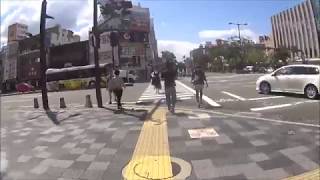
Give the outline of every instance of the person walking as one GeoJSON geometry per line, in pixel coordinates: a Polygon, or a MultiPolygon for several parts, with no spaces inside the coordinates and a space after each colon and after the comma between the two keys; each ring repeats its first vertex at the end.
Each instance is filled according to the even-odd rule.
{"type": "Polygon", "coordinates": [[[206,83],[206,87],[208,87],[207,79],[206,78],[205,73],[202,69],[201,66],[197,66],[192,74],[192,82],[194,86],[196,93],[196,100],[198,104],[199,109],[200,108],[202,104],[202,99],[203,93],[204,83],[206,83]]]}
{"type": "Polygon", "coordinates": [[[166,68],[163,72],[162,75],[164,79],[165,93],[166,97],[166,101],[168,108],[168,110],[172,113],[176,112],[175,111],[176,97],[176,90],[175,85],[176,87],[175,81],[177,74],[177,72],[175,64],[172,62],[167,62],[166,64],[166,68]]]}
{"type": "Polygon", "coordinates": [[[109,104],[112,104],[112,90],[109,86],[109,84],[110,80],[114,77],[113,76],[111,71],[107,76],[106,82],[107,80],[106,84],[106,88],[108,92],[109,98],[109,104]]]}
{"type": "Polygon", "coordinates": [[[115,70],[115,73],[114,71],[115,76],[111,79],[110,80],[108,84],[108,86],[112,91],[116,97],[117,103],[118,108],[119,110],[122,109],[121,98],[122,98],[123,90],[125,87],[125,85],[122,78],[119,77],[120,73],[120,71],[119,70],[115,70]]]}
{"type": "Polygon", "coordinates": [[[156,94],[159,94],[160,89],[162,88],[161,84],[160,73],[158,71],[154,71],[152,74],[151,78],[152,77],[151,81],[152,79],[152,84],[154,87],[156,91],[156,94]]]}

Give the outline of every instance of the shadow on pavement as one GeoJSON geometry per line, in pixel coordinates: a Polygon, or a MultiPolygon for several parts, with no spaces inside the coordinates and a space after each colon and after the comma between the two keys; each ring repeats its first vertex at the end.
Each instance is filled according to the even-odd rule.
{"type": "Polygon", "coordinates": [[[180,117],[184,117],[188,116],[188,114],[183,112],[178,112],[174,113],[174,115],[180,117]]]}
{"type": "Polygon", "coordinates": [[[60,125],[60,123],[67,120],[67,119],[81,115],[82,114],[78,113],[72,114],[60,120],[58,120],[57,115],[61,112],[54,112],[50,110],[47,110],[46,113],[49,119],[56,125],[60,125]]]}
{"type": "Polygon", "coordinates": [[[109,108],[107,107],[102,107],[105,109],[114,112],[114,114],[122,114],[135,117],[142,121],[143,121],[151,117],[152,115],[161,104],[161,101],[158,101],[149,113],[147,110],[137,109],[136,111],[134,108],[130,109],[126,109],[124,108],[120,110],[116,109],[109,108]]]}
{"type": "Polygon", "coordinates": [[[116,109],[109,108],[107,107],[103,107],[104,109],[114,112],[114,114],[122,114],[130,116],[135,117],[142,121],[147,117],[148,111],[146,110],[135,110],[134,108],[130,109],[125,109],[125,108],[120,110],[116,109]]]}
{"type": "MultiPolygon", "coordinates": [[[[304,99],[309,100],[311,99],[308,99],[305,95],[301,94],[287,93],[277,92],[273,92],[268,95],[277,96],[281,96],[290,97],[304,99]]],[[[319,97],[316,99],[314,100],[318,100],[320,99],[319,97]]]]}

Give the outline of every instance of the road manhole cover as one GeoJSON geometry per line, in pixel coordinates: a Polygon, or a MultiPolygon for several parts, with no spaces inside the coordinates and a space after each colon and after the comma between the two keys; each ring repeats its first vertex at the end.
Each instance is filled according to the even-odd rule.
{"type": "Polygon", "coordinates": [[[175,176],[180,173],[181,169],[180,165],[175,162],[171,162],[172,169],[172,173],[174,177],[175,176]]]}

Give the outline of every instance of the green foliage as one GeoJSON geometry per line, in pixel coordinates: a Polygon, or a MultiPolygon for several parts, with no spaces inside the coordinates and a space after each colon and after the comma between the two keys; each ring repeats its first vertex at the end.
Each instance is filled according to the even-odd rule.
{"type": "Polygon", "coordinates": [[[162,54],[162,58],[165,59],[167,60],[165,61],[176,62],[176,56],[174,55],[175,54],[169,51],[162,51],[161,54],[162,54]]]}
{"type": "Polygon", "coordinates": [[[276,49],[273,55],[274,59],[279,60],[281,60],[286,63],[288,58],[290,57],[290,52],[287,48],[281,47],[277,49],[276,49]]]}
{"type": "Polygon", "coordinates": [[[228,66],[229,70],[237,69],[241,69],[247,65],[251,65],[264,64],[266,58],[264,50],[265,49],[251,44],[246,44],[241,47],[237,44],[233,43],[230,44],[227,44],[219,46],[209,49],[209,54],[211,69],[214,71],[220,71],[225,69],[224,66],[228,66]]]}

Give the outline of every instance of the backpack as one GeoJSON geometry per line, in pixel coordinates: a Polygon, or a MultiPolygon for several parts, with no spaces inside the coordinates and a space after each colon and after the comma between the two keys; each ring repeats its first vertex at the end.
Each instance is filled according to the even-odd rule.
{"type": "Polygon", "coordinates": [[[194,76],[194,81],[193,79],[194,84],[203,84],[204,82],[205,76],[204,78],[204,73],[201,71],[195,71],[194,76]]]}

